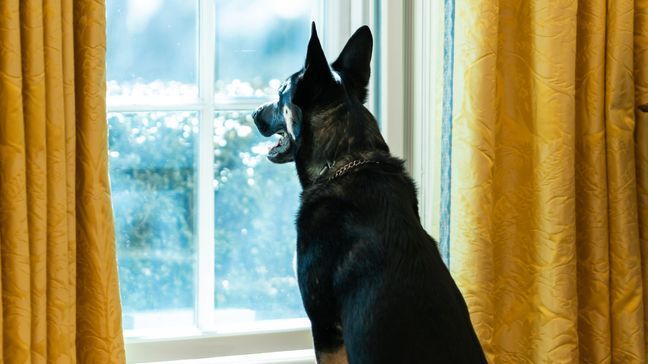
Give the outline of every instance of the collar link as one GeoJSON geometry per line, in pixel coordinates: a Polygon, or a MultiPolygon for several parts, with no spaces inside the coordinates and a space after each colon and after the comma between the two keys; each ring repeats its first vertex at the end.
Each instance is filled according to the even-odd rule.
{"type": "MultiPolygon", "coordinates": [[[[350,162],[344,165],[338,169],[334,171],[332,175],[327,178],[326,177],[326,181],[331,181],[344,175],[350,171],[358,167],[370,163],[379,164],[382,162],[373,160],[365,159],[358,159],[350,162]]],[[[320,180],[322,180],[327,171],[331,171],[335,164],[335,160],[333,163],[327,162],[320,172],[320,180]]]]}

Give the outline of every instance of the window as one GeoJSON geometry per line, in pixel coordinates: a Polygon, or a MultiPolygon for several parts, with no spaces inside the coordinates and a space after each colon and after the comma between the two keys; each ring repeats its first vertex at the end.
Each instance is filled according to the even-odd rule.
{"type": "MultiPolygon", "coordinates": [[[[372,24],[380,1],[306,0],[107,0],[107,101],[111,184],[117,239],[123,318],[129,363],[306,349],[313,345],[301,301],[294,272],[295,240],[294,220],[300,189],[293,166],[269,164],[264,155],[270,141],[258,135],[249,115],[259,104],[274,99],[279,82],[302,66],[309,37],[311,20],[316,20],[327,55],[337,54],[352,31],[363,24],[372,24]]],[[[378,49],[379,32],[374,29],[378,49]]],[[[372,97],[369,106],[380,101],[372,97]]]]}
{"type": "Polygon", "coordinates": [[[279,81],[302,66],[311,23],[319,8],[316,0],[252,1],[219,0],[205,1],[171,0],[109,0],[107,4],[108,22],[108,113],[111,179],[116,226],[124,324],[128,336],[147,329],[196,328],[203,330],[225,330],[228,326],[267,320],[303,318],[304,314],[293,268],[295,236],[294,221],[300,188],[292,165],[271,165],[264,157],[269,142],[259,135],[250,119],[250,112],[260,104],[275,97],[279,81]]]}

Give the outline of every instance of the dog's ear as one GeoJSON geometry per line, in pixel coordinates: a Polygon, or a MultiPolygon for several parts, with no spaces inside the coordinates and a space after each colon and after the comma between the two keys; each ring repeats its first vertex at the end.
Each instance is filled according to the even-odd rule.
{"type": "Polygon", "coordinates": [[[367,94],[367,87],[370,76],[370,64],[372,55],[373,41],[372,35],[369,27],[363,26],[356,31],[351,37],[346,44],[336,61],[332,64],[332,68],[339,73],[349,82],[361,101],[365,103],[367,94]]]}
{"type": "Polygon", "coordinates": [[[318,93],[317,91],[320,90],[329,83],[334,82],[334,79],[319,40],[314,22],[312,22],[311,37],[308,46],[304,69],[303,78],[306,84],[310,85],[313,92],[312,97],[316,97],[318,93]]]}

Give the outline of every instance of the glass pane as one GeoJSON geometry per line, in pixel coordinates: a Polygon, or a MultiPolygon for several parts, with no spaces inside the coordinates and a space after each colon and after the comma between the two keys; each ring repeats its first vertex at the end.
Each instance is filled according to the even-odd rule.
{"type": "Polygon", "coordinates": [[[125,113],[113,112],[108,114],[109,132],[110,174],[115,221],[123,315],[125,329],[189,326],[194,324],[193,312],[195,289],[194,279],[195,261],[194,233],[195,229],[195,146],[197,141],[198,125],[197,113],[191,112],[153,112],[125,113]]]}
{"type": "Polygon", "coordinates": [[[293,164],[274,165],[265,158],[270,142],[257,132],[248,112],[218,112],[215,117],[214,150],[215,174],[213,182],[215,197],[215,284],[216,322],[222,324],[261,320],[305,317],[298,288],[295,269],[296,231],[294,222],[301,190],[293,164]]]}
{"type": "Polygon", "coordinates": [[[216,99],[234,96],[275,96],[279,82],[302,67],[310,34],[311,15],[316,8],[317,0],[283,0],[279,1],[257,0],[242,1],[238,0],[216,0],[216,66],[215,70],[216,82],[216,99]]]}
{"type": "Polygon", "coordinates": [[[191,99],[196,98],[198,93],[196,84],[197,14],[196,1],[184,0],[108,0],[106,4],[107,18],[107,65],[108,97],[110,102],[138,103],[148,96],[155,102],[176,101],[179,96],[191,99]]]}

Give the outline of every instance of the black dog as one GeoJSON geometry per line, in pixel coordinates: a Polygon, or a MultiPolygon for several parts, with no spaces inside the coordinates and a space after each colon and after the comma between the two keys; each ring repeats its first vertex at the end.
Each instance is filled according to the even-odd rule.
{"type": "Polygon", "coordinates": [[[457,363],[485,363],[486,359],[472,326],[465,302],[442,260],[435,242],[421,227],[414,183],[404,170],[402,161],[391,156],[374,118],[363,105],[367,95],[373,41],[369,27],[362,27],[351,37],[337,60],[328,66],[313,24],[304,68],[287,79],[279,89],[279,101],[262,105],[252,116],[263,136],[278,134],[282,137],[267,155],[274,164],[294,161],[303,190],[297,221],[298,280],[305,308],[311,321],[317,360],[321,363],[457,363]]]}

